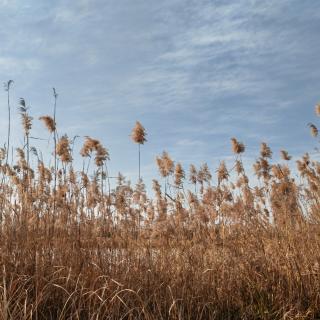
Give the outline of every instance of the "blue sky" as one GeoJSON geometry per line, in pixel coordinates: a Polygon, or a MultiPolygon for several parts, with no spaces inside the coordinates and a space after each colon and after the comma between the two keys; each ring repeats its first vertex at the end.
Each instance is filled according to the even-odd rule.
{"type": "MultiPolygon", "coordinates": [[[[214,172],[220,160],[232,158],[229,139],[234,136],[246,144],[245,162],[250,164],[258,155],[260,142],[264,141],[271,145],[277,160],[279,150],[285,147],[293,156],[300,156],[306,151],[311,151],[316,144],[309,134],[307,122],[317,122],[314,113],[314,106],[320,99],[320,1],[280,0],[259,1],[249,0],[230,1],[182,0],[118,0],[36,1],[0,0],[0,73],[2,81],[14,79],[12,105],[16,111],[19,97],[24,97],[31,107],[31,113],[35,119],[52,111],[52,86],[58,90],[58,124],[60,133],[83,136],[87,135],[100,139],[110,151],[111,159],[109,166],[113,176],[120,170],[134,182],[137,177],[137,146],[132,143],[129,136],[136,120],[141,121],[148,133],[148,141],[142,149],[142,172],[147,182],[156,175],[155,157],[164,150],[168,151],[175,161],[181,161],[186,168],[192,163],[199,165],[206,161],[214,172]]],[[[7,126],[5,91],[1,95],[2,113],[0,131],[4,144],[7,126]]],[[[48,137],[40,122],[35,121],[33,136],[48,137]]],[[[20,124],[14,119],[13,131],[17,143],[21,140],[20,124]]]]}

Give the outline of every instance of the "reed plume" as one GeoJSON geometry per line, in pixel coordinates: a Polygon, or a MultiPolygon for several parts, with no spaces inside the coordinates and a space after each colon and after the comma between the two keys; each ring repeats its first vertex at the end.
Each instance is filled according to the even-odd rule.
{"type": "Polygon", "coordinates": [[[132,140],[136,143],[138,144],[138,175],[139,181],[141,178],[141,150],[140,146],[146,142],[146,131],[139,121],[136,121],[136,123],[132,131],[131,136],[132,140]]]}
{"type": "Polygon", "coordinates": [[[54,133],[56,129],[56,125],[54,120],[51,116],[45,115],[47,116],[43,116],[39,117],[39,120],[43,121],[45,125],[50,133],[54,133]]]}
{"type": "Polygon", "coordinates": [[[183,180],[185,177],[185,173],[181,164],[182,163],[177,163],[175,167],[174,174],[174,181],[175,185],[179,188],[182,186],[183,180]]]}
{"type": "Polygon", "coordinates": [[[280,155],[282,159],[287,161],[291,160],[292,157],[290,156],[286,150],[281,150],[280,153],[280,155]]]}
{"type": "Polygon", "coordinates": [[[69,139],[67,135],[63,135],[58,141],[56,147],[56,152],[57,154],[60,158],[63,163],[68,163],[72,161],[72,159],[70,147],[70,143],[69,139]]]}
{"type": "Polygon", "coordinates": [[[167,177],[172,173],[173,173],[174,167],[174,163],[168,153],[169,152],[163,151],[163,152],[161,156],[156,158],[156,160],[158,167],[160,173],[162,177],[166,178],[167,177]]]}
{"type": "Polygon", "coordinates": [[[228,170],[227,169],[226,165],[224,161],[223,160],[220,164],[218,170],[217,168],[218,184],[219,186],[221,182],[225,180],[228,180],[229,174],[228,170]]]}
{"type": "Polygon", "coordinates": [[[245,151],[245,147],[244,144],[236,140],[238,139],[234,138],[231,138],[232,147],[232,151],[236,154],[240,154],[244,152],[245,151]]]}
{"type": "Polygon", "coordinates": [[[260,154],[262,158],[271,158],[272,156],[272,152],[269,146],[264,142],[262,142],[261,145],[260,150],[260,154]]]}
{"type": "Polygon", "coordinates": [[[318,135],[318,129],[314,124],[310,123],[309,122],[309,126],[311,134],[313,137],[317,137],[318,135]]]}
{"type": "Polygon", "coordinates": [[[143,144],[147,141],[146,138],[146,131],[144,127],[143,127],[139,121],[136,121],[136,123],[132,131],[131,136],[132,140],[136,143],[139,144],[143,144]]]}

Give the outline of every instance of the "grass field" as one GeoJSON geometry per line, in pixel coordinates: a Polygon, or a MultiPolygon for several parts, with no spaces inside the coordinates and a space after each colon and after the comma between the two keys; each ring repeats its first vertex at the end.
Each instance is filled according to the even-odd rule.
{"type": "MultiPolygon", "coordinates": [[[[50,132],[53,152],[50,167],[42,161],[38,150],[29,146],[32,119],[22,98],[20,107],[25,146],[16,149],[16,158],[11,161],[7,151],[11,148],[10,116],[6,145],[1,150],[0,179],[1,183],[0,204],[1,235],[0,315],[1,319],[245,319],[320,319],[320,163],[305,155],[297,163],[298,177],[293,178],[289,168],[295,166],[287,152],[280,151],[283,159],[279,165],[272,162],[272,152],[266,143],[262,143],[259,157],[253,165],[259,184],[251,184],[240,159],[246,147],[234,138],[230,141],[235,157],[234,167],[228,169],[223,161],[216,172],[217,177],[213,178],[207,165],[185,171],[182,165],[173,161],[168,153],[164,152],[156,160],[162,180],[153,182],[154,196],[150,198],[141,179],[134,187],[120,174],[116,186],[111,189],[107,166],[109,157],[108,150],[96,139],[86,137],[79,156],[73,149],[72,139],[59,135],[54,115],[40,117],[50,132]],[[72,160],[82,156],[84,163],[83,170],[75,170],[72,160]],[[31,167],[32,160],[36,159],[37,167],[31,167]],[[186,188],[187,182],[193,183],[191,188],[186,188]]],[[[140,147],[145,141],[146,131],[138,122],[132,132],[132,140],[140,147]]],[[[7,82],[8,110],[10,115],[10,82],[7,82]]],[[[317,128],[311,124],[312,135],[318,135],[317,128]]]]}

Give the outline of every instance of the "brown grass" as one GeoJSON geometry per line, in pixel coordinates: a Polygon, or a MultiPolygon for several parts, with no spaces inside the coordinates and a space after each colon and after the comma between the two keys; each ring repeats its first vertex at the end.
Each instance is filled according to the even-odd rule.
{"type": "MultiPolygon", "coordinates": [[[[233,137],[232,148],[236,156],[234,168],[229,170],[224,162],[217,168],[217,186],[206,163],[197,169],[193,164],[188,177],[180,163],[175,164],[166,151],[156,160],[164,183],[164,191],[157,180],[153,181],[154,199],[149,198],[142,180],[134,187],[120,174],[117,185],[111,190],[106,165],[110,155],[98,140],[87,137],[81,150],[85,163],[82,171],[77,171],[73,166],[74,153],[67,135],[57,140],[55,153],[58,157],[54,167],[49,167],[39,160],[37,168],[30,167],[29,150],[18,149],[16,162],[11,165],[7,164],[5,150],[1,150],[0,173],[2,177],[0,200],[1,217],[0,242],[0,319],[202,319],[320,319],[320,163],[311,159],[307,153],[297,162],[299,178],[294,179],[287,164],[271,164],[272,151],[266,143],[262,143],[260,157],[253,166],[260,183],[252,186],[240,160],[245,146],[233,137]],[[194,185],[193,193],[188,187],[188,180],[194,185]],[[89,163],[94,153],[95,163],[89,163]],[[237,176],[233,182],[229,176],[237,176]]],[[[24,100],[21,100],[25,138],[28,142],[32,119],[27,113],[24,100]]],[[[43,120],[51,133],[56,131],[55,117],[43,116],[43,120]]],[[[133,139],[139,144],[144,143],[144,129],[139,129],[133,139]]],[[[286,151],[280,151],[284,160],[292,159],[286,151]]]]}

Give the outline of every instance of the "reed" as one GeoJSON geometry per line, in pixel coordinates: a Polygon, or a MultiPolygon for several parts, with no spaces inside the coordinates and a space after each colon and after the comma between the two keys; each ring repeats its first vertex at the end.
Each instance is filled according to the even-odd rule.
{"type": "Polygon", "coordinates": [[[145,129],[139,121],[136,121],[135,127],[133,129],[131,135],[132,140],[136,143],[138,144],[138,177],[140,182],[141,176],[141,152],[140,148],[142,144],[143,144],[147,141],[146,138],[146,131],[145,129]]]}
{"type": "MultiPolygon", "coordinates": [[[[138,183],[133,187],[129,180],[119,173],[114,187],[105,192],[105,179],[109,178],[106,165],[110,158],[108,151],[97,138],[85,137],[79,153],[84,162],[83,169],[77,169],[73,160],[77,157],[72,140],[66,135],[58,136],[55,112],[57,95],[54,90],[55,105],[53,116],[46,115],[39,118],[54,137],[51,143],[54,165],[50,166],[38,157],[34,167],[29,158],[38,154],[38,149],[30,148],[29,141],[32,128],[32,119],[24,99],[19,100],[24,136],[24,145],[17,148],[12,164],[8,161],[6,148],[0,149],[0,171],[5,183],[1,184],[0,202],[2,219],[0,233],[0,319],[147,319],[320,319],[320,163],[305,153],[297,162],[297,174],[292,173],[294,164],[288,152],[281,149],[282,163],[275,163],[272,158],[272,150],[265,142],[261,143],[259,156],[253,165],[258,183],[253,184],[240,158],[245,151],[245,146],[235,138],[231,138],[231,148],[234,154],[234,165],[229,168],[223,160],[215,172],[205,163],[199,166],[191,165],[188,172],[165,151],[155,160],[164,183],[163,188],[157,179],[153,181],[154,196],[149,195],[139,173],[138,183]]],[[[139,145],[144,144],[146,131],[138,121],[132,133],[132,140],[139,145]]],[[[316,130],[310,127],[314,136],[316,130]]]]}

